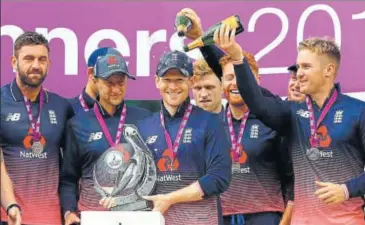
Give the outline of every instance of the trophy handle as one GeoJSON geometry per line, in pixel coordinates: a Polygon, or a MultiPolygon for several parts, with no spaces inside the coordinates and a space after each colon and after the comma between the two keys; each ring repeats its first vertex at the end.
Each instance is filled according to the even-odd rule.
{"type": "Polygon", "coordinates": [[[137,192],[138,196],[149,195],[152,193],[155,188],[157,178],[156,167],[155,163],[153,159],[147,156],[146,159],[146,167],[144,171],[144,174],[142,182],[140,182],[136,194],[137,192]]]}

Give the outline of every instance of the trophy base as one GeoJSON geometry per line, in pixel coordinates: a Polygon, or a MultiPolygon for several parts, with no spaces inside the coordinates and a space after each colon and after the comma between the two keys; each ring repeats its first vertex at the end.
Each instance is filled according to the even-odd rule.
{"type": "Polygon", "coordinates": [[[153,208],[153,203],[146,200],[142,199],[135,202],[127,204],[115,206],[116,207],[111,208],[111,211],[151,211],[153,208]]]}

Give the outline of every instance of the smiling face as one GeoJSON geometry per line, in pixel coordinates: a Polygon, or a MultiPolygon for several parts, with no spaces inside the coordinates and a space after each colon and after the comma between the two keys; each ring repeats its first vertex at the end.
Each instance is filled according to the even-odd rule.
{"type": "Polygon", "coordinates": [[[317,54],[307,49],[299,51],[297,59],[298,70],[297,74],[299,81],[300,91],[304,94],[312,94],[317,92],[324,85],[326,81],[325,73],[325,68],[323,56],[317,54]]]}
{"type": "Polygon", "coordinates": [[[300,93],[311,95],[321,93],[324,87],[331,88],[337,75],[340,63],[341,57],[340,53],[339,48],[336,43],[330,40],[317,38],[313,38],[302,41],[300,44],[299,42],[297,61],[297,65],[298,69],[297,74],[300,84],[300,93]]]}
{"type": "Polygon", "coordinates": [[[171,107],[176,108],[180,106],[185,100],[189,94],[189,90],[191,87],[191,78],[188,77],[182,74],[179,70],[175,69],[169,69],[162,77],[156,76],[155,79],[155,83],[160,92],[160,94],[164,103],[165,107],[171,107]]]}
{"type": "MultiPolygon", "coordinates": [[[[223,91],[226,98],[230,105],[240,107],[245,105],[244,101],[239,93],[236,81],[236,77],[233,64],[231,63],[226,63],[226,64],[222,66],[223,77],[222,78],[223,91]]],[[[254,75],[258,84],[260,83],[260,79],[254,72],[254,75]]]]}
{"type": "Polygon", "coordinates": [[[291,74],[288,84],[288,97],[289,101],[294,101],[299,102],[304,101],[305,95],[300,92],[300,83],[298,79],[297,78],[296,72],[292,71],[291,74]]]}
{"type": "MultiPolygon", "coordinates": [[[[222,67],[222,75],[223,73],[222,79],[223,91],[227,100],[228,101],[230,105],[240,107],[245,105],[244,101],[239,93],[236,81],[236,77],[233,64],[231,59],[230,56],[225,56],[220,59],[220,63],[222,67]]],[[[261,78],[259,74],[259,67],[257,62],[255,59],[254,55],[248,52],[244,51],[243,50],[243,55],[249,66],[258,84],[260,84],[261,78]]]]}
{"type": "Polygon", "coordinates": [[[222,80],[223,90],[226,98],[230,105],[239,107],[245,105],[244,101],[239,93],[236,81],[236,77],[234,72],[234,68],[233,64],[229,63],[227,63],[222,67],[223,75],[222,80]]]}

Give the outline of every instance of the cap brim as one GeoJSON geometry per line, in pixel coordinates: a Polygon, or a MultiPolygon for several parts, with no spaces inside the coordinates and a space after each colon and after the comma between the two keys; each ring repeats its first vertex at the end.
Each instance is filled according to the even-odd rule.
{"type": "Polygon", "coordinates": [[[158,72],[157,76],[158,75],[160,77],[164,76],[168,71],[168,70],[172,69],[176,69],[180,71],[181,73],[182,74],[187,77],[189,77],[193,75],[189,73],[186,69],[178,67],[173,66],[171,67],[167,67],[158,72]]]}
{"type": "Polygon", "coordinates": [[[126,75],[129,79],[136,80],[136,77],[132,75],[127,72],[121,70],[115,69],[116,70],[111,70],[101,75],[97,76],[98,77],[103,79],[107,79],[111,76],[115,74],[126,75]]]}

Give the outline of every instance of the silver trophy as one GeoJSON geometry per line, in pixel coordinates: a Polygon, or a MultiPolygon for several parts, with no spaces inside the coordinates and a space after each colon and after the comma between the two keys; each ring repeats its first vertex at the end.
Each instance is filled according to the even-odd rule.
{"type": "Polygon", "coordinates": [[[94,167],[93,174],[94,185],[97,192],[103,197],[112,197],[115,206],[110,209],[113,211],[143,211],[152,209],[152,205],[146,200],[140,197],[150,195],[154,189],[157,177],[155,164],[152,153],[151,153],[138,132],[135,126],[126,123],[123,128],[124,139],[128,142],[115,147],[110,148],[101,155],[94,167]]]}

